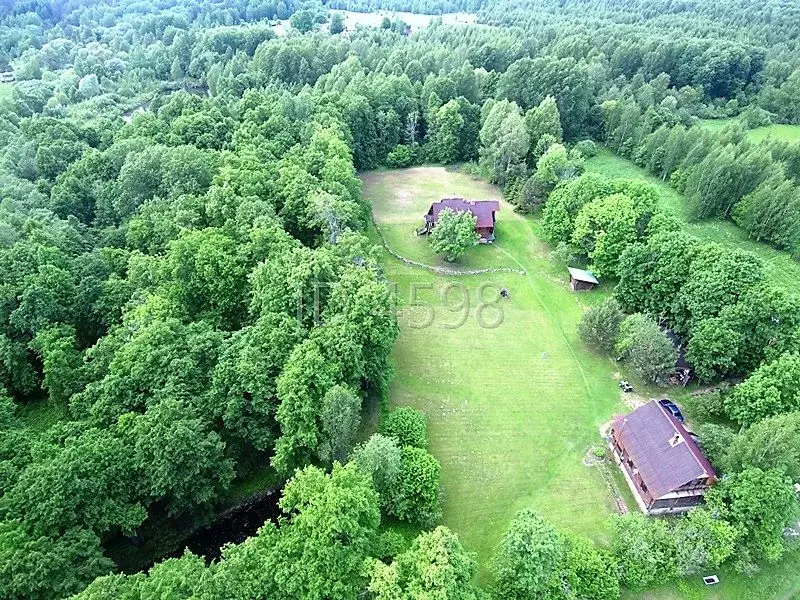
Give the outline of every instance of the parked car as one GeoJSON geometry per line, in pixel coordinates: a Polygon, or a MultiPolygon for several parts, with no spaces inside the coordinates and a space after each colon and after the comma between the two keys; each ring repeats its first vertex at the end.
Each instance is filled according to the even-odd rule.
{"type": "Polygon", "coordinates": [[[678,406],[667,398],[659,400],[659,404],[669,411],[678,421],[682,423],[684,422],[684,418],[678,406]]]}

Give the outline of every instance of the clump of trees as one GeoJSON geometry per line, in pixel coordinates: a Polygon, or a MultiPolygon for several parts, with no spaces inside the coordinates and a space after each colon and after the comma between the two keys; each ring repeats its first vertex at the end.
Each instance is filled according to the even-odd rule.
{"type": "Polygon", "coordinates": [[[612,297],[585,312],[578,326],[579,337],[588,345],[598,351],[614,354],[617,359],[625,362],[640,378],[649,383],[661,385],[665,384],[676,363],[677,351],[672,342],[653,319],[640,313],[625,316],[615,298],[612,297]]]}
{"type": "Polygon", "coordinates": [[[515,516],[501,540],[491,565],[495,583],[491,591],[493,597],[504,599],[528,597],[588,597],[606,600],[614,600],[620,598],[620,588],[615,557],[581,538],[569,537],[559,532],[532,509],[524,509],[515,516]]]}

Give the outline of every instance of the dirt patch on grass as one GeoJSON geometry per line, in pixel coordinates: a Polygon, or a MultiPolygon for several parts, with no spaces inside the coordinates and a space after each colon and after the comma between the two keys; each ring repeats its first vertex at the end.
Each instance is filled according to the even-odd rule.
{"type": "MultiPolygon", "coordinates": [[[[623,392],[620,388],[620,401],[632,410],[633,410],[649,402],[649,399],[641,395],[634,391],[632,392],[623,392]]],[[[620,372],[615,372],[612,377],[618,381],[622,378],[620,372]]]]}
{"type": "Polygon", "coordinates": [[[412,206],[414,197],[412,191],[407,188],[399,187],[394,190],[394,200],[393,204],[398,207],[408,208],[412,206]]]}
{"type": "Polygon", "coordinates": [[[640,395],[635,392],[629,392],[627,393],[620,391],[621,401],[627,406],[633,410],[645,404],[650,400],[640,395]]]}

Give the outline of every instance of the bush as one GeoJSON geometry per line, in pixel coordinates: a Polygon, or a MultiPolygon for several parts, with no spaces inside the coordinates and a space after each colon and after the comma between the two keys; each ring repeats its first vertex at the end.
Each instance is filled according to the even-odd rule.
{"type": "Polygon", "coordinates": [[[556,245],[555,249],[550,252],[549,257],[550,261],[555,265],[565,268],[572,264],[576,259],[573,249],[569,243],[562,241],[556,245]]]}
{"type": "Polygon", "coordinates": [[[632,514],[624,516],[616,516],[613,521],[612,552],[618,564],[618,572],[621,583],[633,591],[639,591],[665,582],[677,576],[676,549],[675,540],[669,529],[666,521],[655,519],[649,519],[640,514],[632,514]]]}
{"type": "Polygon", "coordinates": [[[548,522],[532,509],[528,508],[518,512],[501,539],[498,550],[492,560],[491,566],[495,580],[495,587],[493,596],[499,600],[509,600],[521,598],[542,598],[551,589],[558,576],[562,566],[566,550],[564,537],[548,522]]]}
{"type": "Polygon", "coordinates": [[[406,168],[415,163],[415,154],[412,148],[406,145],[398,145],[387,155],[386,162],[387,166],[391,168],[406,168]]]}
{"type": "Polygon", "coordinates": [[[371,475],[374,487],[380,497],[381,508],[384,513],[391,513],[395,502],[395,493],[397,481],[401,470],[401,451],[395,438],[374,433],[369,440],[355,449],[353,453],[352,460],[364,471],[371,475]]]}
{"type": "Polygon", "coordinates": [[[696,432],[699,438],[699,444],[705,454],[716,470],[722,472],[727,470],[728,464],[728,454],[732,444],[737,437],[735,432],[729,427],[712,423],[702,423],[696,428],[696,432]]]}
{"type": "Polygon", "coordinates": [[[437,460],[425,450],[421,448],[407,446],[402,449],[401,468],[396,493],[396,500],[394,508],[394,515],[399,519],[407,522],[425,527],[431,527],[442,518],[439,480],[441,467],[437,460]]]}
{"type": "Polygon", "coordinates": [[[609,353],[613,351],[618,337],[620,325],[624,318],[622,310],[616,299],[612,297],[607,299],[601,304],[591,308],[585,312],[578,326],[578,333],[584,343],[596,350],[609,353]]]}
{"type": "Polygon", "coordinates": [[[504,196],[506,200],[513,204],[518,205],[522,202],[522,196],[525,180],[523,177],[513,177],[508,179],[503,191],[504,196]]]}
{"type": "Polygon", "coordinates": [[[382,424],[381,432],[385,435],[396,439],[398,444],[401,448],[408,446],[425,449],[427,446],[427,420],[425,414],[410,407],[400,407],[387,415],[382,424]]]}
{"type": "Polygon", "coordinates": [[[575,144],[574,149],[578,151],[583,158],[587,159],[593,157],[597,155],[597,147],[594,141],[587,139],[579,142],[575,144]]]}
{"type": "Polygon", "coordinates": [[[609,552],[599,549],[590,541],[575,537],[568,537],[566,541],[566,553],[562,579],[570,587],[574,594],[571,598],[599,600],[618,600],[620,596],[620,586],[617,574],[618,569],[616,561],[609,552]]]}
{"type": "Polygon", "coordinates": [[[625,360],[641,378],[651,383],[664,384],[668,375],[674,368],[677,356],[677,352],[671,342],[659,328],[654,320],[644,315],[638,313],[629,316],[621,322],[616,346],[616,350],[620,358],[625,360]]]}
{"type": "Polygon", "coordinates": [[[726,416],[724,400],[725,394],[722,390],[715,390],[692,397],[690,402],[693,415],[700,419],[707,420],[717,417],[726,416]]]}
{"type": "Polygon", "coordinates": [[[768,111],[756,106],[749,107],[740,114],[740,119],[748,129],[752,129],[772,124],[772,115],[768,111]]]}

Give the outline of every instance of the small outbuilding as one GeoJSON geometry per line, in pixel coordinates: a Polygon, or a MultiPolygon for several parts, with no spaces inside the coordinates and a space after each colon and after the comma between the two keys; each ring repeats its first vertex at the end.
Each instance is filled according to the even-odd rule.
{"type": "Polygon", "coordinates": [[[591,272],[573,267],[568,267],[571,287],[573,291],[588,291],[593,289],[600,283],[591,272]]]}
{"type": "Polygon", "coordinates": [[[629,414],[616,416],[612,423],[609,445],[640,509],[647,515],[655,515],[684,512],[702,503],[706,492],[717,480],[717,475],[694,438],[676,418],[657,401],[653,400],[637,408],[629,414]]]}

